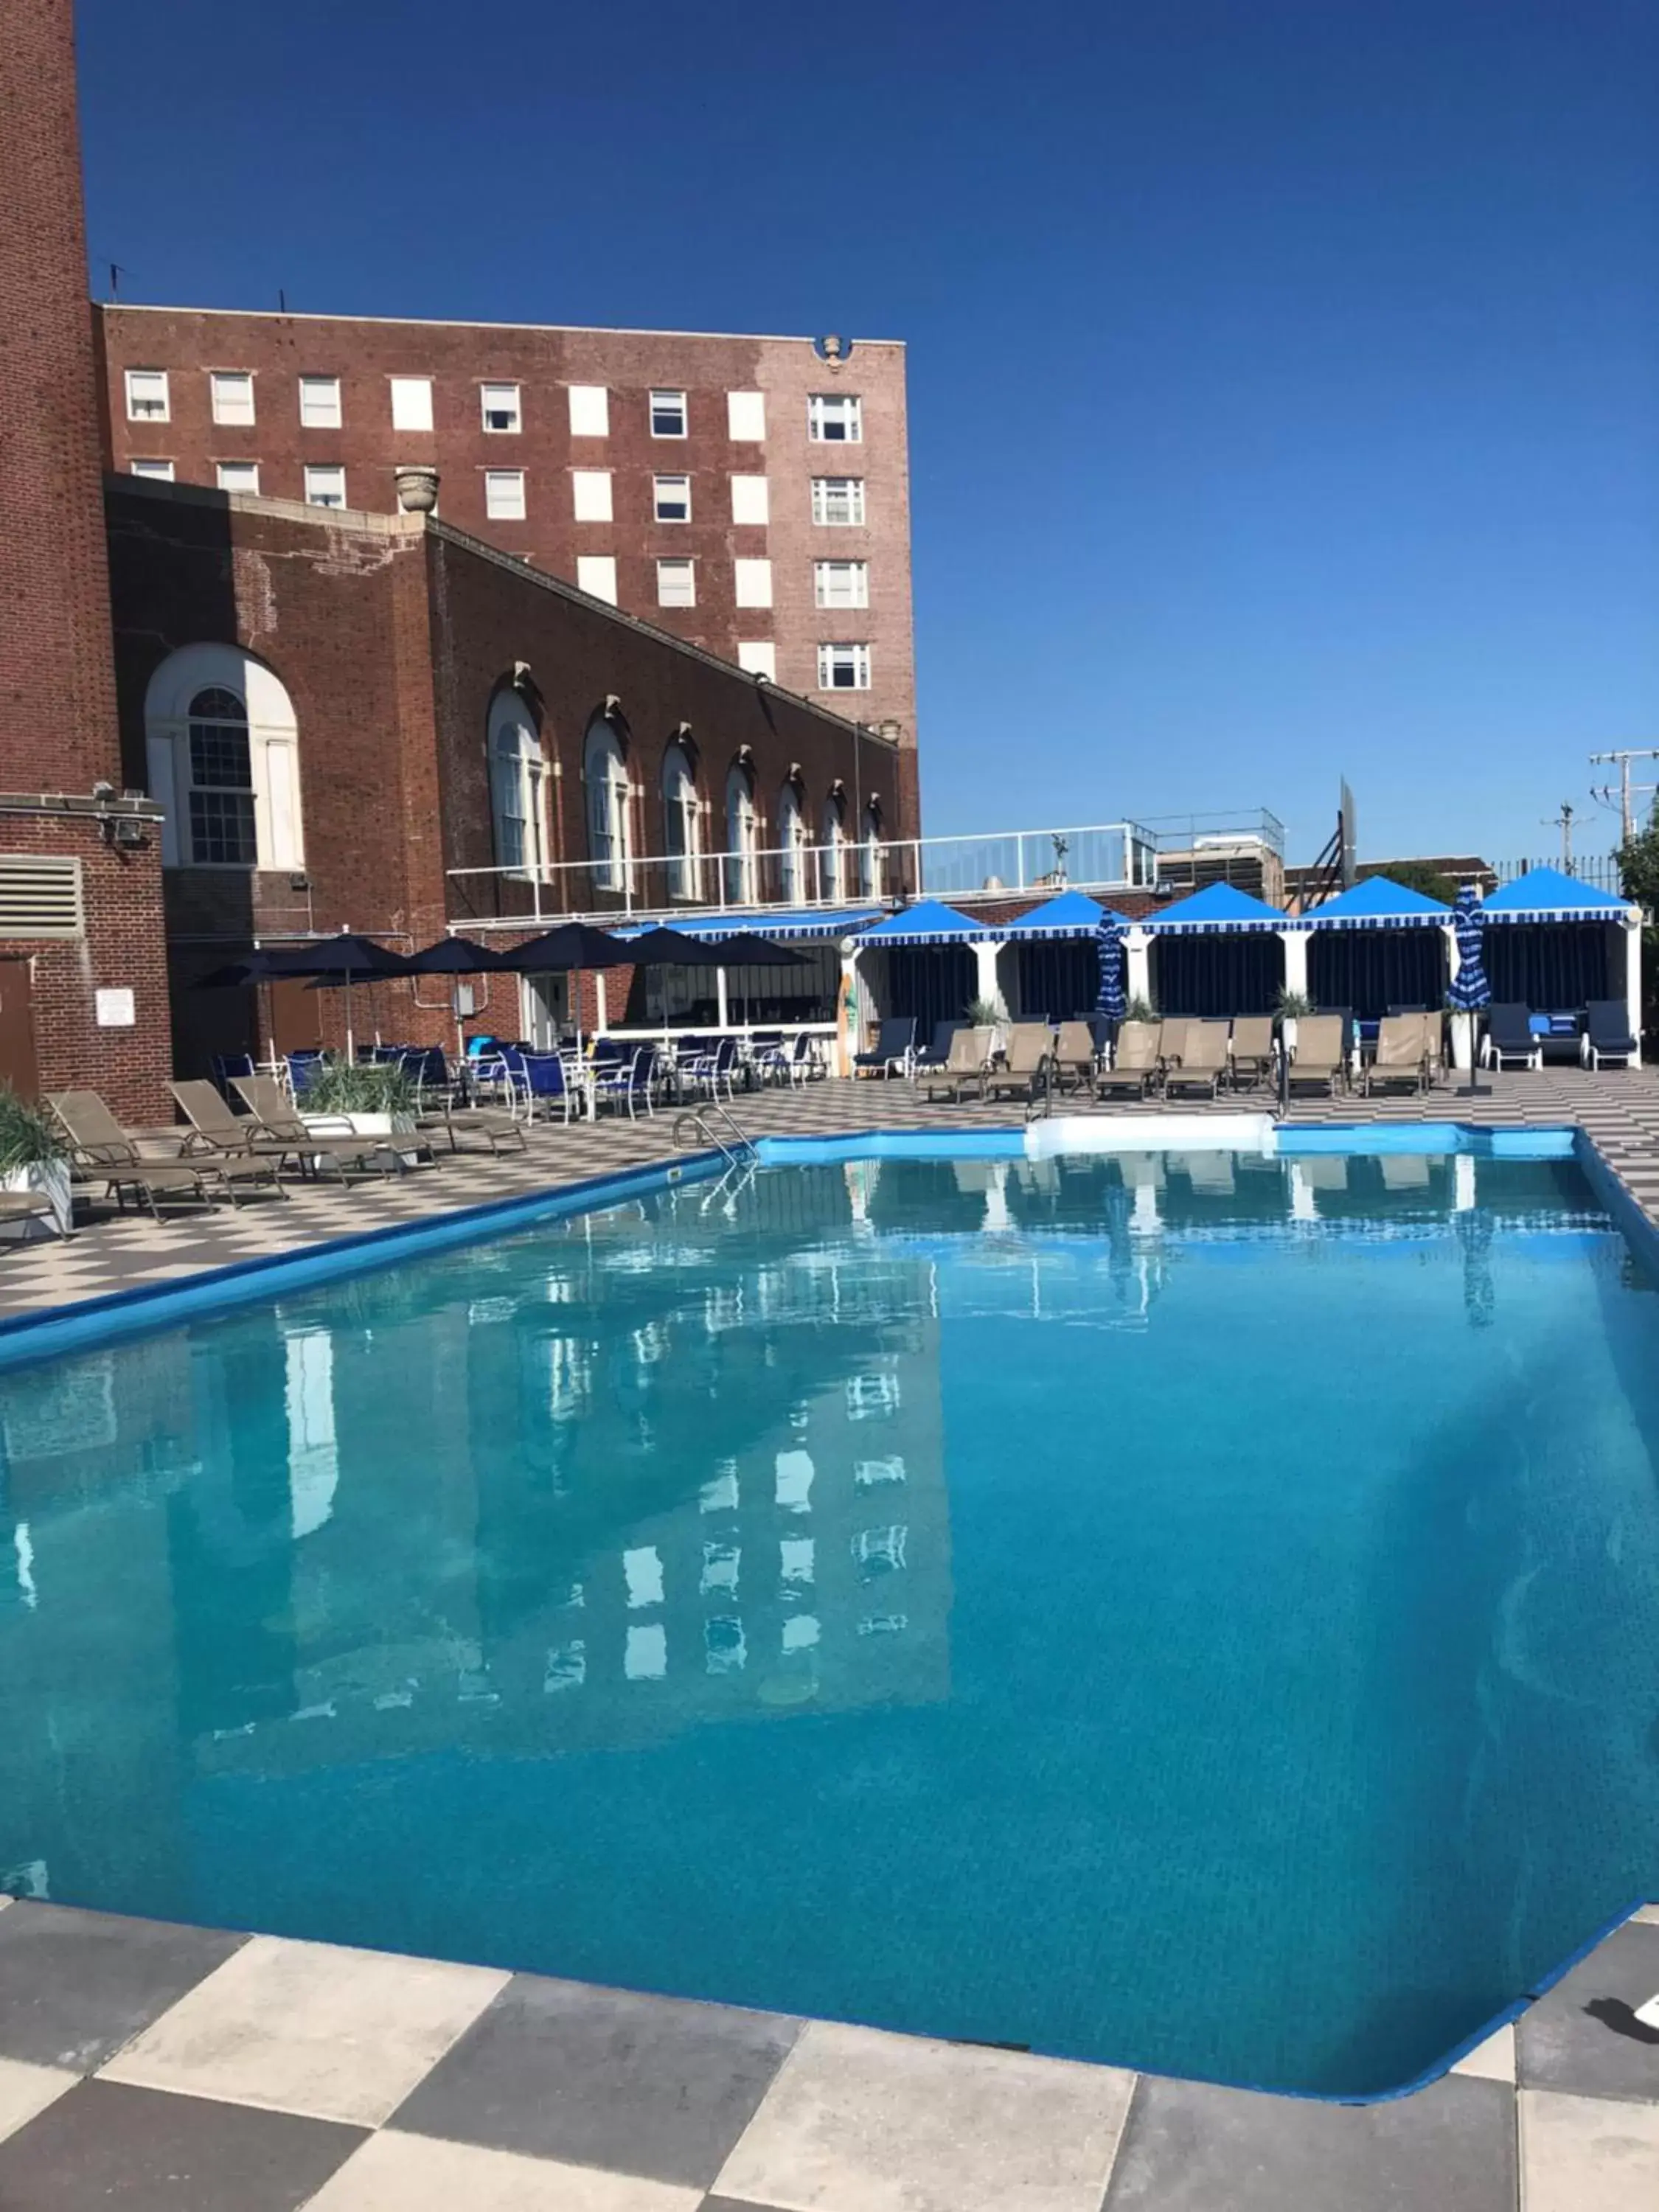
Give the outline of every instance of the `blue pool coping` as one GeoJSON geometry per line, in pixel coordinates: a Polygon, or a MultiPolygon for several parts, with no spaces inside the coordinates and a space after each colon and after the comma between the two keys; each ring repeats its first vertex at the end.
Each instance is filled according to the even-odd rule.
{"type": "MultiPolygon", "coordinates": [[[[715,1149],[626,1169],[501,1200],[447,1210],[430,1220],[394,1224],[333,1237],[293,1252],[263,1255],[171,1280],[0,1319],[0,1374],[385,1265],[427,1255],[729,1171],[730,1156],[715,1149]]],[[[1275,1128],[1272,1151],[1280,1156],[1453,1156],[1540,1161],[1573,1159],[1645,1270],[1659,1285],[1659,1225],[1649,1218],[1581,1126],[1492,1127],[1453,1122],[1307,1125],[1275,1128]]],[[[830,1164],[868,1158],[1015,1159],[1026,1158],[1023,1126],[979,1129],[869,1130],[823,1137],[760,1137],[752,1148],[762,1166],[830,1164]]],[[[1358,2108],[1400,2101],[1439,2081],[1495,2034],[1518,2020],[1648,1901],[1640,1897],[1615,1914],[1518,1996],[1404,2084],[1364,2094],[1304,2091],[1242,2081],[1216,2085],[1250,2093],[1358,2108]]]]}

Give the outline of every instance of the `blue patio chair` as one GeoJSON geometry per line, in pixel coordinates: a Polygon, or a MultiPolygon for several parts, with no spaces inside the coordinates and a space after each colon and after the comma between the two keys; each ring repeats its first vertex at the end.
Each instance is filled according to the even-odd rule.
{"type": "Polygon", "coordinates": [[[637,1118],[637,1107],[642,1103],[648,1115],[654,1114],[653,1087],[657,1047],[648,1042],[638,1044],[625,1054],[594,1069],[594,1091],[596,1103],[608,1102],[614,1107],[625,1103],[630,1118],[637,1118]]]}
{"type": "Polygon", "coordinates": [[[1628,1068],[1639,1056],[1640,1040],[1631,1032],[1627,1008],[1623,1001],[1590,1001],[1585,1009],[1585,1026],[1581,1048],[1584,1064],[1598,1071],[1605,1060],[1616,1060],[1628,1068]]]}
{"type": "Polygon", "coordinates": [[[854,1068],[889,1076],[896,1070],[902,1075],[908,1073],[913,1056],[917,1024],[914,1017],[883,1018],[873,1048],[854,1057],[854,1068]]]}
{"type": "Polygon", "coordinates": [[[1487,1008],[1487,1028],[1481,1051],[1484,1066],[1502,1069],[1509,1060],[1528,1069],[1540,1068],[1542,1062],[1541,1043],[1533,1027],[1531,1012],[1523,1003],[1493,1003],[1487,1008]]]}
{"type": "Polygon", "coordinates": [[[727,1103],[732,1100],[734,1082],[738,1062],[738,1041],[732,1036],[720,1036],[681,1071],[681,1083],[691,1096],[703,1092],[717,1101],[723,1087],[727,1103]]]}
{"type": "Polygon", "coordinates": [[[243,1053],[216,1054],[210,1056],[210,1067],[213,1082],[222,1096],[234,1105],[230,1088],[231,1080],[236,1077],[251,1077],[258,1071],[252,1054],[243,1053]]]}
{"type": "Polygon", "coordinates": [[[532,1119],[541,1110],[550,1120],[555,1102],[558,1105],[562,1121],[568,1125],[571,1116],[572,1090],[562,1057],[556,1052],[526,1052],[521,1054],[527,1113],[532,1119]]]}
{"type": "Polygon", "coordinates": [[[288,1053],[285,1059],[290,1095],[297,1100],[308,1090],[322,1067],[323,1055],[319,1050],[299,1050],[288,1053]]]}

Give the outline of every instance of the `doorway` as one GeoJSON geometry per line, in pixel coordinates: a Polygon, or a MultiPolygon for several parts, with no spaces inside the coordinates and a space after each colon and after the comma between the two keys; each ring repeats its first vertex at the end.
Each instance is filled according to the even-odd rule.
{"type": "Polygon", "coordinates": [[[0,959],[0,1079],[21,1097],[34,1102],[40,1096],[40,1086],[32,1000],[32,963],[27,957],[0,959]]]}
{"type": "Polygon", "coordinates": [[[526,1037],[532,1050],[551,1051],[569,1026],[569,976],[563,972],[526,975],[521,978],[521,1020],[526,1037]]]}

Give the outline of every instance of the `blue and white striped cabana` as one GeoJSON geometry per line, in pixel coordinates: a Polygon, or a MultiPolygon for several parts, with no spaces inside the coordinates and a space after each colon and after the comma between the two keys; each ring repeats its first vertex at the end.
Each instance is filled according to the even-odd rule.
{"type": "Polygon", "coordinates": [[[939,901],[923,900],[890,914],[858,935],[858,969],[873,1011],[882,1017],[913,1017],[924,1040],[940,1021],[962,1018],[979,991],[980,965],[974,948],[1001,933],[939,901]]]}
{"type": "Polygon", "coordinates": [[[1012,1011],[1023,1018],[1047,1018],[1057,1021],[1086,1015],[1097,1006],[1100,988],[1098,933],[1103,918],[1129,928],[1128,919],[1078,890],[1066,890],[1011,922],[998,927],[1007,945],[1000,964],[1004,995],[1012,1011]]]}
{"type": "Polygon", "coordinates": [[[1538,867],[1502,887],[1483,902],[1486,932],[1482,953],[1494,1001],[1526,1004],[1536,1012],[1577,1012],[1593,1000],[1626,999],[1639,1029],[1640,910],[1627,901],[1549,867],[1538,867]]]}
{"type": "Polygon", "coordinates": [[[1379,1020],[1392,1006],[1437,1007],[1443,1003],[1449,973],[1448,928],[1453,918],[1450,907],[1380,874],[1361,880],[1329,902],[1297,918],[1292,926],[1307,935],[1307,991],[1316,1006],[1347,1010],[1364,1021],[1379,1020]]]}
{"type": "Polygon", "coordinates": [[[1213,1018],[1270,1012],[1285,980],[1285,914],[1230,884],[1210,884],[1147,918],[1143,926],[1151,939],[1150,982],[1154,1002],[1162,1012],[1213,1018]]]}

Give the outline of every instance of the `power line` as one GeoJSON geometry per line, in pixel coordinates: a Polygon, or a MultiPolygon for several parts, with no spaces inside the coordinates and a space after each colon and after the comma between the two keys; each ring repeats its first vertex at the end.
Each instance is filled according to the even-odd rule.
{"type": "MultiPolygon", "coordinates": [[[[1629,843],[1634,836],[1633,798],[1638,793],[1650,796],[1659,793],[1659,783],[1632,784],[1631,766],[1637,760],[1659,760],[1659,748],[1647,747],[1596,752],[1589,757],[1592,764],[1616,764],[1619,769],[1618,803],[1621,822],[1621,842],[1629,843]]],[[[1611,807],[1614,803],[1614,787],[1610,785],[1593,788],[1592,796],[1611,807]]]]}

